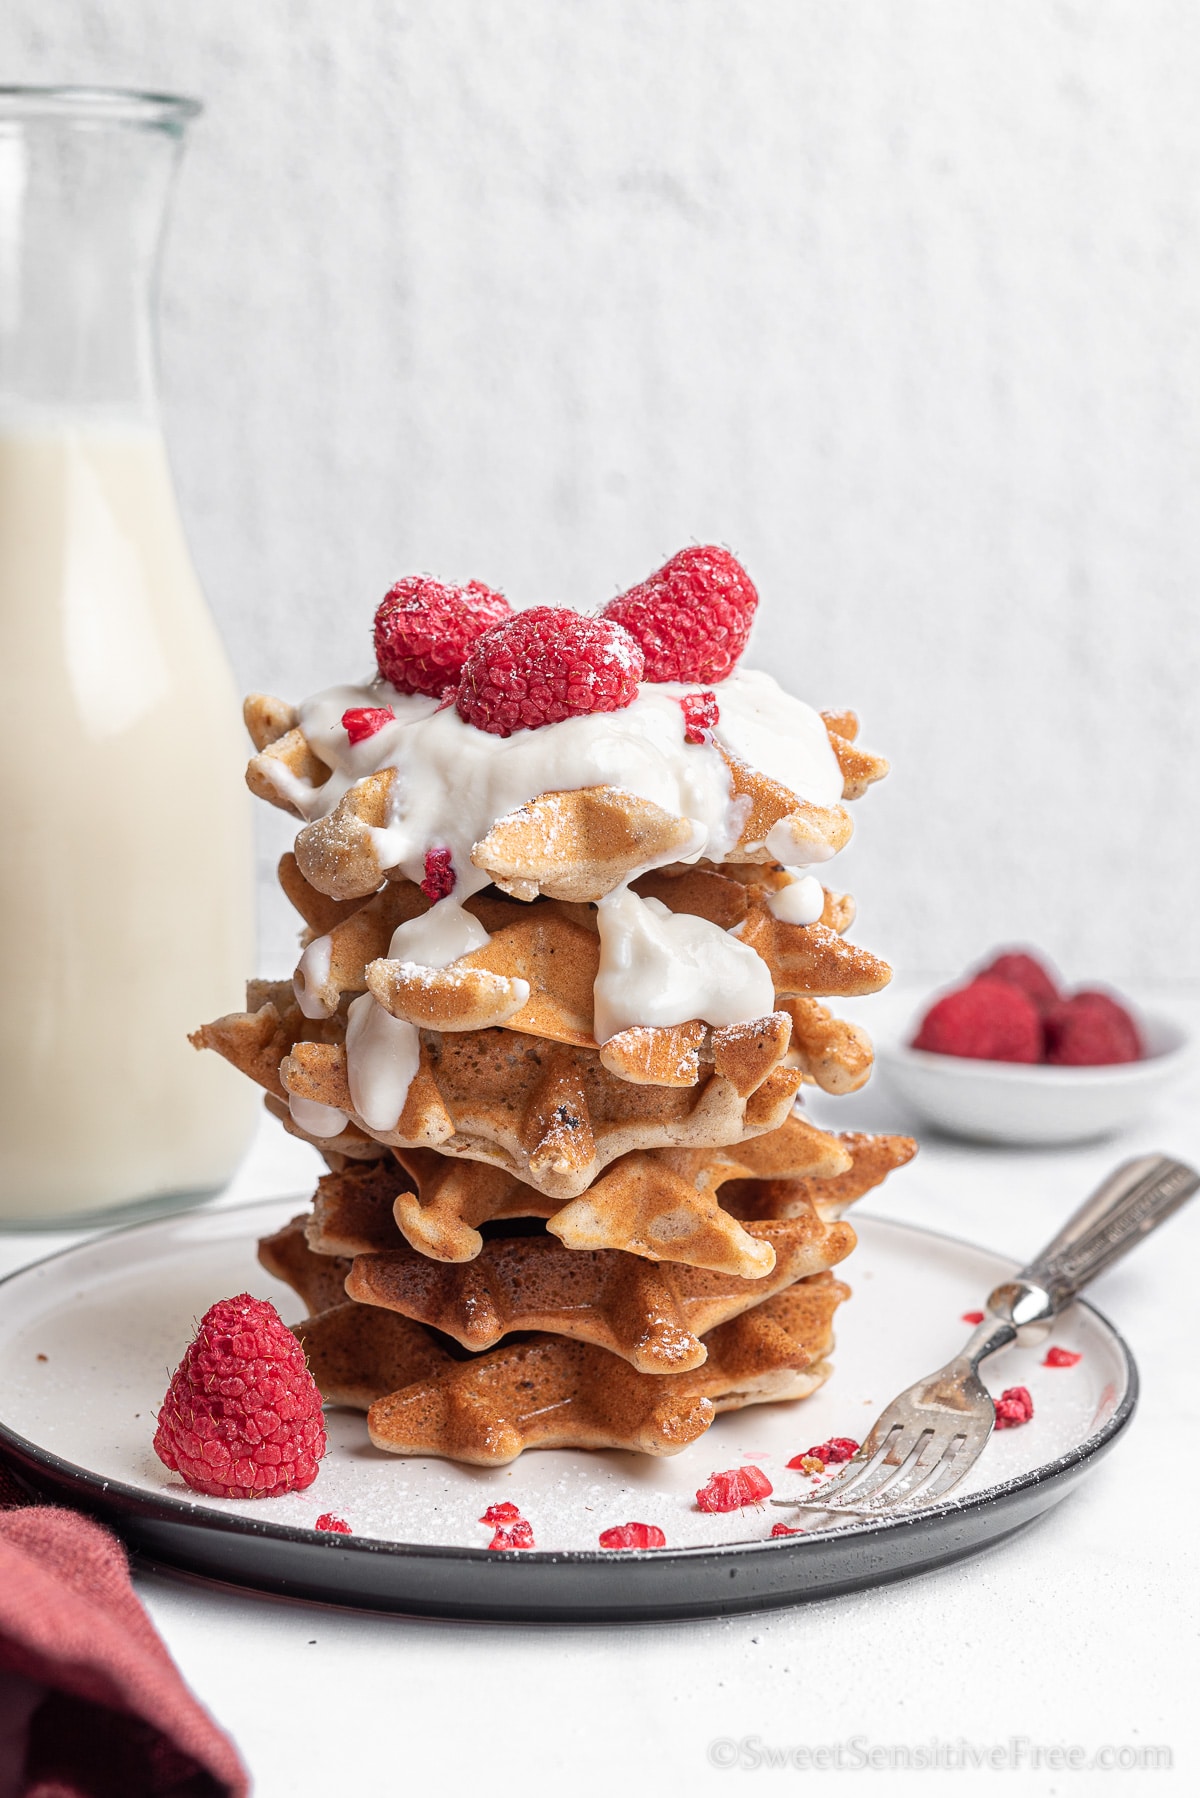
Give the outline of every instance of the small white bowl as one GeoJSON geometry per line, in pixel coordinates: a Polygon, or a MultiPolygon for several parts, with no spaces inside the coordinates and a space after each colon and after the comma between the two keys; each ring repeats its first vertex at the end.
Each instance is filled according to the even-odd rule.
{"type": "Polygon", "coordinates": [[[1129,1125],[1186,1066],[1190,1056],[1187,1032],[1161,1015],[1134,1012],[1148,1056],[1136,1062],[1090,1067],[1071,1067],[978,1060],[922,1051],[900,1044],[876,1044],[876,1059],[887,1082],[928,1122],[948,1134],[976,1141],[1030,1146],[1075,1143],[1110,1135],[1129,1125]]]}

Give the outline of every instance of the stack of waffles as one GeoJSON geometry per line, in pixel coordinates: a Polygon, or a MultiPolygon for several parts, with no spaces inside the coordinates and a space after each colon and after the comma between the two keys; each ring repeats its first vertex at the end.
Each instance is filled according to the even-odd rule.
{"type": "MultiPolygon", "coordinates": [[[[818,725],[842,798],[818,804],[742,760],[735,735],[680,739],[680,754],[713,757],[733,818],[718,856],[696,855],[697,822],[618,784],[554,785],[498,817],[439,820],[454,850],[423,844],[424,872],[395,850],[415,767],[424,806],[454,807],[450,765],[427,731],[469,733],[472,753],[502,757],[512,744],[374,682],[368,689],[338,688],[299,710],[258,695],[247,702],[251,790],[303,820],[278,879],[306,927],[294,980],[249,983],[246,1010],[202,1027],[193,1038],[261,1084],[270,1111],[326,1158],[310,1212],[260,1244],[261,1264],[299,1293],[309,1315],[295,1327],[326,1400],[365,1410],[371,1442],[394,1453],[499,1464],[532,1447],[617,1448],[672,1455],[702,1434],[721,1410],[806,1397],[829,1376],[833,1315],[849,1291],[833,1272],[855,1245],[844,1210],[914,1152],[907,1138],[826,1133],[801,1108],[805,1085],[836,1096],[861,1088],[872,1066],[869,1039],[822,1001],[878,991],[891,970],[845,937],[854,905],[805,872],[840,849],[851,831],[846,809],[887,767],[859,746],[853,714],[822,714],[818,725]],[[762,1014],[732,1022],[624,1023],[642,983],[647,1016],[676,952],[699,994],[730,955],[767,996],[762,1014]],[[343,750],[333,722],[384,698],[392,718],[376,749],[343,750]]],[[[737,674],[717,688],[723,715],[739,716],[733,690],[737,674]]],[[[545,741],[583,721],[542,729],[545,741]]]]}

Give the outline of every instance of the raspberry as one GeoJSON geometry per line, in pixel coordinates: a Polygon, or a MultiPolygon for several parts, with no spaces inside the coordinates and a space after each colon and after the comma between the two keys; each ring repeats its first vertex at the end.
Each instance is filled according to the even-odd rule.
{"type": "Polygon", "coordinates": [[[976,1325],[980,1324],[984,1321],[985,1313],[979,1310],[974,1310],[962,1314],[961,1321],[972,1325],[976,1325]]]}
{"type": "Polygon", "coordinates": [[[995,1426],[997,1430],[1021,1425],[1029,1421],[1033,1415],[1033,1403],[1029,1390],[1021,1385],[1004,1391],[999,1399],[995,1401],[996,1422],[995,1426]]]}
{"type": "Polygon", "coordinates": [[[487,631],[469,652],[457,693],[458,714],[478,728],[506,738],[515,730],[538,728],[571,717],[623,709],[633,701],[643,670],[642,652],[621,625],[558,608],[534,607],[487,631]]]}
{"type": "Polygon", "coordinates": [[[533,1549],[535,1545],[532,1527],[528,1521],[518,1517],[514,1522],[498,1524],[488,1550],[495,1551],[533,1549]]]}
{"type": "Polygon", "coordinates": [[[373,736],[387,724],[395,721],[395,714],[391,706],[350,708],[343,713],[341,721],[351,744],[355,745],[373,736]]]}
{"type": "Polygon", "coordinates": [[[1029,997],[1039,1012],[1043,1013],[1058,1001],[1060,994],[1054,979],[1048,968],[1036,956],[1024,951],[1008,951],[1000,954],[986,967],[979,970],[973,977],[1000,980],[1017,987],[1029,997]]]}
{"type": "Polygon", "coordinates": [[[792,1458],[787,1464],[789,1468],[799,1468],[806,1460],[815,1460],[823,1466],[845,1462],[858,1452],[859,1444],[854,1440],[847,1438],[832,1438],[822,1444],[817,1445],[792,1458]]]}
{"type": "Polygon", "coordinates": [[[684,715],[685,741],[696,744],[704,742],[706,733],[712,730],[719,721],[719,706],[715,695],[710,689],[683,696],[679,702],[684,715]]]}
{"type": "Polygon", "coordinates": [[[480,1518],[479,1522],[494,1526],[499,1524],[513,1522],[519,1520],[521,1515],[519,1507],[508,1501],[491,1504],[480,1518]]]}
{"type": "Polygon", "coordinates": [[[772,1493],[773,1488],[767,1476],[756,1466],[749,1465],[721,1472],[714,1472],[705,1486],[696,1493],[696,1502],[699,1509],[705,1512],[729,1512],[749,1504],[755,1504],[772,1493]]]}
{"type": "Polygon", "coordinates": [[[380,674],[400,692],[438,696],[457,682],[471,645],[485,631],[512,614],[507,598],[474,580],[459,588],[420,575],[404,577],[391,588],[377,609],[374,622],[375,653],[380,674]]]}
{"type": "Polygon", "coordinates": [[[445,846],[429,850],[425,855],[424,875],[419,887],[432,904],[451,895],[457,882],[452,860],[452,851],[445,846]]]}
{"type": "Polygon", "coordinates": [[[1050,1346],[1041,1365],[1050,1368],[1069,1368],[1078,1364],[1082,1360],[1081,1352],[1072,1351],[1056,1346],[1050,1346]]]}
{"type": "Polygon", "coordinates": [[[646,681],[717,682],[730,675],[745,646],[758,602],[757,591],[746,572],[728,550],[715,546],[683,548],[652,576],[605,605],[602,616],[623,625],[642,647],[646,681]]]}
{"type": "Polygon", "coordinates": [[[1000,980],[982,977],[938,999],[925,1016],[911,1047],[950,1056],[1032,1064],[1041,1060],[1042,1044],[1041,1020],[1032,1000],[1021,989],[1000,980]]]}
{"type": "Polygon", "coordinates": [[[1060,1001],[1047,1013],[1044,1021],[1048,1063],[1066,1066],[1090,1066],[1126,1063],[1142,1059],[1144,1051],[1136,1025],[1127,1010],[1105,992],[1084,990],[1060,1001]]]}
{"type": "Polygon", "coordinates": [[[612,1550],[658,1548],[666,1546],[665,1535],[659,1527],[642,1523],[631,1522],[624,1525],[611,1527],[600,1534],[598,1543],[602,1548],[612,1550]]]}
{"type": "Polygon", "coordinates": [[[771,1535],[772,1539],[797,1535],[805,1533],[802,1529],[788,1526],[780,1521],[772,1526],[771,1535]]]}
{"type": "Polygon", "coordinates": [[[194,1490],[216,1497],[258,1497],[307,1488],[316,1477],[326,1444],[321,1397],[297,1339],[287,1330],[273,1305],[244,1293],[214,1304],[205,1314],[172,1379],[159,1414],[154,1452],[194,1490]]]}
{"type": "Polygon", "coordinates": [[[318,1531],[322,1531],[348,1535],[353,1533],[350,1525],[344,1520],[328,1512],[320,1515],[317,1519],[314,1528],[318,1531]]]}

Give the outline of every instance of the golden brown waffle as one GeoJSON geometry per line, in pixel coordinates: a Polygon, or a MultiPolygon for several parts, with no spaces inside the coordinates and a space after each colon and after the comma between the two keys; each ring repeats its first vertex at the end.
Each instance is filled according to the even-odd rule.
{"type": "MultiPolygon", "coordinates": [[[[731,1147],[636,1152],[619,1159],[582,1196],[563,1206],[502,1170],[476,1162],[452,1162],[430,1151],[397,1150],[410,1182],[395,1176],[394,1217],[411,1247],[433,1260],[460,1262],[473,1260],[483,1247],[479,1227],[490,1220],[526,1216],[546,1218],[548,1229],[572,1250],[621,1249],[645,1258],[756,1279],[772,1270],[771,1245],[750,1235],[717,1198],[724,1181],[798,1179],[804,1170],[816,1191],[854,1166],[844,1140],[819,1131],[795,1113],[778,1130],[731,1147]]],[[[314,1247],[333,1251],[347,1237],[324,1232],[311,1238],[314,1247]]]]}
{"type": "Polygon", "coordinates": [[[486,1350],[513,1332],[545,1331],[602,1346],[646,1373],[670,1373],[702,1365],[707,1352],[698,1337],[802,1278],[834,1266],[853,1249],[855,1237],[848,1223],[825,1224],[812,1211],[781,1223],[753,1225],[747,1233],[768,1241],[776,1254],[774,1269],[761,1279],[747,1279],[670,1264],[655,1264],[619,1251],[572,1252],[550,1236],[499,1237],[486,1242],[479,1257],[466,1264],[434,1263],[410,1248],[357,1255],[346,1278],[345,1293],[351,1300],[392,1310],[444,1332],[472,1351],[486,1350]]]}
{"type": "Polygon", "coordinates": [[[839,1140],[851,1158],[851,1165],[845,1172],[826,1178],[775,1176],[731,1181],[722,1190],[722,1204],[739,1219],[767,1221],[801,1214],[811,1205],[824,1220],[838,1219],[846,1208],[884,1180],[891,1172],[907,1163],[917,1153],[917,1142],[905,1136],[842,1133],[839,1140]]]}
{"type": "MultiPolygon", "coordinates": [[[[608,1163],[631,1150],[667,1145],[704,1145],[734,1141],[778,1127],[785,1119],[801,1080],[800,1071],[779,1065],[787,1043],[772,1019],[757,1033],[745,1026],[707,1077],[687,1089],[637,1086],[613,1077],[595,1052],[502,1030],[421,1035],[420,1065],[394,1130],[368,1130],[353,1109],[343,1042],[297,1040],[279,1067],[279,1079],[291,1095],[342,1110],[358,1129],[390,1147],[428,1147],[501,1166],[551,1196],[567,1200],[584,1191],[608,1163]]],[[[223,1040],[211,1044],[226,1053],[223,1040]]]]}
{"type": "Polygon", "coordinates": [[[480,1465],[504,1464],[531,1447],[621,1448],[659,1455],[675,1453],[702,1434],[717,1412],[759,1402],[806,1396],[828,1377],[833,1313],[849,1288],[822,1272],[708,1333],[706,1362],[694,1370],[670,1374],[643,1374],[605,1349],[559,1336],[534,1334],[465,1361],[456,1360],[417,1324],[375,1307],[346,1303],[309,1318],[295,1328],[318,1384],[328,1401],[361,1407],[376,1386],[368,1412],[368,1430],[374,1445],[394,1453],[442,1456],[480,1465]]]}
{"type": "Polygon", "coordinates": [[[319,1312],[346,1303],[345,1280],[352,1264],[351,1257],[316,1254],[309,1246],[306,1233],[307,1218],[302,1215],[258,1242],[258,1261],[269,1273],[295,1290],[311,1313],[319,1312]]]}

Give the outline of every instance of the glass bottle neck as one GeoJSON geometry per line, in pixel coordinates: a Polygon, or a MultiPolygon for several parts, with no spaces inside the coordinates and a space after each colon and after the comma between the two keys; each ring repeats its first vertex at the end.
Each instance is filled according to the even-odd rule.
{"type": "Polygon", "coordinates": [[[156,301],[159,254],[170,194],[191,104],[98,92],[0,90],[0,415],[6,423],[52,423],[67,420],[154,423],[157,417],[156,301]]]}

